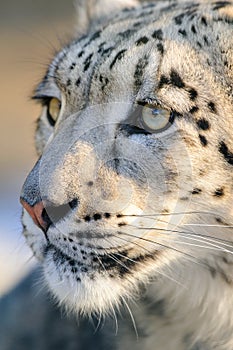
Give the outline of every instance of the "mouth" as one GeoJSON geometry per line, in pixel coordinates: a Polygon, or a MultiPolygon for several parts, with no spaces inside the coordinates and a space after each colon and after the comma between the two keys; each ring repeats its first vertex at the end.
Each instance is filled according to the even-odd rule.
{"type": "Polygon", "coordinates": [[[73,276],[79,283],[81,280],[81,276],[85,275],[93,281],[97,275],[107,276],[113,278],[119,277],[122,278],[134,273],[137,268],[142,268],[142,266],[146,261],[155,259],[154,254],[150,253],[132,256],[132,248],[127,250],[125,249],[115,249],[110,252],[106,250],[100,250],[81,246],[78,251],[77,246],[75,254],[63,251],[58,247],[50,243],[44,248],[44,257],[45,261],[52,262],[61,275],[73,276]]]}

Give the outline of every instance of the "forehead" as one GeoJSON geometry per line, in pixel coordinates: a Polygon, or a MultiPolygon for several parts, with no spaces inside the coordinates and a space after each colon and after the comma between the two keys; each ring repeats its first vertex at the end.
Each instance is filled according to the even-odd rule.
{"type": "Polygon", "coordinates": [[[100,90],[97,98],[111,90],[109,86],[115,83],[115,94],[124,90],[130,90],[135,95],[136,91],[146,80],[150,86],[145,88],[147,90],[159,87],[158,75],[162,72],[167,75],[172,73],[174,66],[182,67],[183,77],[186,72],[190,79],[195,79],[195,74],[190,76],[190,72],[195,71],[195,64],[202,66],[208,70],[213,69],[222,75],[222,54],[220,49],[221,41],[221,32],[226,36],[226,28],[222,29],[223,21],[213,20],[220,8],[226,6],[229,2],[200,4],[196,3],[175,3],[158,1],[140,6],[134,9],[125,9],[87,35],[73,41],[58,54],[50,66],[48,73],[44,81],[44,86],[51,84],[59,87],[68,97],[73,94],[73,98],[77,99],[85,97],[90,99],[94,90],[100,90]],[[192,64],[188,65],[188,59],[192,64]]]}

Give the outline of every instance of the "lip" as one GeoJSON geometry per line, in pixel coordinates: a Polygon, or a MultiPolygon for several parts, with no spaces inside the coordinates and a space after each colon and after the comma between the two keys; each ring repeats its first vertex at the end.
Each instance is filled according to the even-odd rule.
{"type": "Polygon", "coordinates": [[[78,275],[83,273],[92,275],[96,272],[103,274],[107,273],[113,278],[118,276],[123,277],[127,275],[133,274],[136,266],[142,266],[146,261],[155,259],[155,255],[151,253],[144,255],[139,255],[132,258],[127,256],[128,252],[126,250],[111,252],[113,253],[99,254],[95,251],[85,252],[86,256],[85,260],[83,260],[83,254],[78,255],[77,253],[77,258],[70,256],[59,249],[59,248],[52,244],[48,244],[44,250],[44,254],[45,258],[51,253],[53,261],[57,268],[61,269],[61,272],[65,272],[68,268],[72,274],[78,275]]]}

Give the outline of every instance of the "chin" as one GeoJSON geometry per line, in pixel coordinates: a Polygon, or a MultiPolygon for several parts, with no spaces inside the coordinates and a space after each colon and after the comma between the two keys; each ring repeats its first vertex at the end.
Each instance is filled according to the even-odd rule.
{"type": "Polygon", "coordinates": [[[64,267],[55,265],[53,261],[48,256],[43,263],[44,278],[57,303],[70,313],[88,315],[90,316],[96,314],[101,315],[105,315],[113,312],[117,309],[129,299],[136,297],[138,288],[133,277],[119,281],[119,278],[109,274],[104,275],[93,271],[92,273],[84,272],[73,272],[66,270],[64,272],[64,267]]]}

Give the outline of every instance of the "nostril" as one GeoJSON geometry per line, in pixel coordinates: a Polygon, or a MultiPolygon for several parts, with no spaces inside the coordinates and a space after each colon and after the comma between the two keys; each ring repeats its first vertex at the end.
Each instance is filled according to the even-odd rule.
{"type": "Polygon", "coordinates": [[[46,204],[45,207],[42,212],[42,217],[44,221],[49,226],[56,223],[65,217],[70,212],[77,207],[78,203],[78,201],[77,199],[73,199],[73,200],[66,204],[60,205],[61,206],[57,206],[50,204],[46,204]]]}
{"type": "Polygon", "coordinates": [[[22,198],[20,200],[22,205],[27,211],[37,226],[43,229],[44,232],[47,232],[48,229],[51,224],[55,224],[56,223],[60,220],[64,218],[67,214],[76,208],[78,204],[78,200],[74,199],[68,203],[63,205],[57,206],[46,201],[43,202],[41,201],[32,206],[31,205],[27,203],[27,201],[22,198]]]}
{"type": "Polygon", "coordinates": [[[49,227],[52,223],[51,219],[50,218],[45,209],[45,207],[42,211],[41,218],[42,216],[43,221],[46,225],[46,231],[47,231],[49,227]]]}

